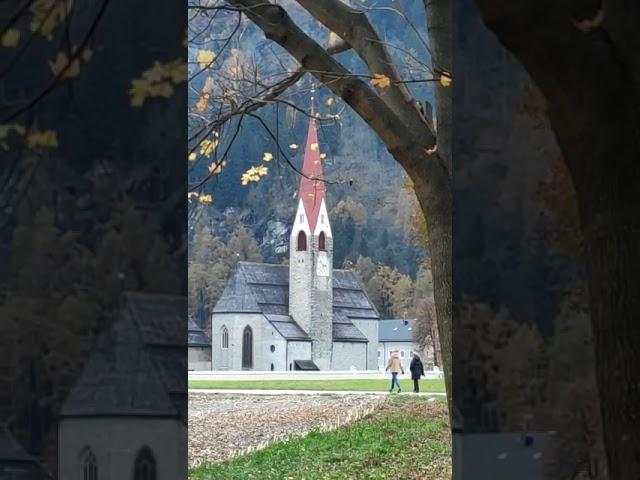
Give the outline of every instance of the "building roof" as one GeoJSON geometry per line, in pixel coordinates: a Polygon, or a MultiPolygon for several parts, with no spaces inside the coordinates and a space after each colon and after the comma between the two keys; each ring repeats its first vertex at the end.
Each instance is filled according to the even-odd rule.
{"type": "Polygon", "coordinates": [[[179,417],[186,422],[187,408],[187,387],[184,374],[187,370],[187,359],[184,316],[186,311],[186,298],[136,293],[124,294],[118,319],[99,336],[84,370],[62,407],[61,417],[86,416],[160,416],[179,417]]]}
{"type": "Polygon", "coordinates": [[[405,320],[399,319],[386,319],[378,321],[379,328],[378,332],[379,342],[413,342],[413,327],[416,319],[409,319],[405,320]]]}
{"type": "Polygon", "coordinates": [[[325,182],[317,179],[323,179],[322,160],[320,157],[320,152],[315,119],[311,118],[309,123],[306,144],[304,154],[298,197],[303,203],[311,231],[315,230],[322,202],[325,198],[325,182]]]}
{"type": "Polygon", "coordinates": [[[188,320],[187,335],[188,333],[187,342],[189,347],[201,347],[206,346],[211,347],[211,341],[206,335],[203,329],[196,324],[190,317],[188,320]]]}
{"type": "MultiPolygon", "coordinates": [[[[310,340],[309,336],[289,315],[289,267],[285,265],[277,265],[247,262],[239,262],[220,298],[214,309],[214,313],[259,313],[264,315],[284,338],[291,340],[310,340]]],[[[333,279],[333,341],[355,341],[366,342],[368,338],[352,323],[353,319],[379,319],[378,312],[366,294],[360,281],[353,270],[334,270],[333,279]]]]}
{"type": "Polygon", "coordinates": [[[34,464],[38,463],[35,457],[28,454],[21,445],[17,442],[15,438],[6,426],[0,426],[0,464],[11,463],[29,463],[34,464]]]}

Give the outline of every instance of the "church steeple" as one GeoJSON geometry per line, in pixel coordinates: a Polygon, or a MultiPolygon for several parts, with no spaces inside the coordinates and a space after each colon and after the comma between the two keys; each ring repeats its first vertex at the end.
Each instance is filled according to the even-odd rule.
{"type": "Polygon", "coordinates": [[[315,231],[318,221],[322,204],[325,202],[325,183],[323,178],[322,161],[320,157],[320,152],[316,127],[316,120],[312,117],[309,123],[302,167],[298,196],[304,207],[305,212],[307,216],[311,232],[315,231]]]}
{"type": "Polygon", "coordinates": [[[322,162],[316,126],[316,117],[312,115],[309,122],[298,193],[298,206],[292,229],[290,241],[289,284],[289,314],[312,338],[312,359],[321,370],[330,369],[332,346],[332,283],[333,269],[332,258],[333,244],[326,203],[326,189],[323,175],[322,162]]]}

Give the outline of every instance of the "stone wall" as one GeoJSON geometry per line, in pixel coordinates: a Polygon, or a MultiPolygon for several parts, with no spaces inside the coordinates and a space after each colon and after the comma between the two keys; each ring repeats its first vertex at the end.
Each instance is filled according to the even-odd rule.
{"type": "Polygon", "coordinates": [[[366,370],[366,363],[368,343],[333,342],[333,347],[331,369],[334,370],[349,370],[353,366],[360,370],[366,370]]]}
{"type": "Polygon", "coordinates": [[[291,341],[287,341],[287,356],[286,370],[293,370],[294,366],[293,365],[293,360],[311,360],[311,342],[291,341]]]}
{"type": "Polygon", "coordinates": [[[377,351],[376,347],[378,344],[378,337],[379,325],[378,320],[361,320],[353,319],[352,321],[355,326],[366,336],[369,341],[370,348],[367,349],[367,359],[366,370],[375,370],[378,368],[377,351]]]}
{"type": "Polygon", "coordinates": [[[188,346],[188,370],[211,370],[211,347],[201,346],[188,346]]]}

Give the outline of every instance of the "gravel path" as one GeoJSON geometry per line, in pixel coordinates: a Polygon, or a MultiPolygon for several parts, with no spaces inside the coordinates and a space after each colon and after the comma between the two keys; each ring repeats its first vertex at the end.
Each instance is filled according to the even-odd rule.
{"type": "Polygon", "coordinates": [[[189,398],[188,440],[189,454],[189,464],[193,466],[203,463],[219,462],[250,449],[259,448],[270,442],[303,435],[312,430],[333,428],[341,424],[348,423],[371,412],[382,402],[384,397],[357,394],[351,395],[293,395],[279,396],[231,394],[218,394],[190,393],[189,398]]]}

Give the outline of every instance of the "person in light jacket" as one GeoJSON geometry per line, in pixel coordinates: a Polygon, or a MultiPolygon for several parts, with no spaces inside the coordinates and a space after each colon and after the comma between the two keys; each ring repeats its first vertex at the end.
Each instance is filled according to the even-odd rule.
{"type": "Polygon", "coordinates": [[[391,380],[391,384],[390,393],[392,393],[395,386],[398,388],[398,393],[401,393],[401,388],[398,379],[398,374],[400,373],[404,374],[404,370],[401,363],[399,352],[397,350],[392,353],[390,357],[385,371],[390,371],[392,376],[391,380]]]}
{"type": "Polygon", "coordinates": [[[424,369],[422,361],[417,353],[413,353],[413,357],[410,364],[411,377],[413,381],[414,385],[414,393],[419,393],[419,381],[422,376],[424,376],[424,369]]]}

